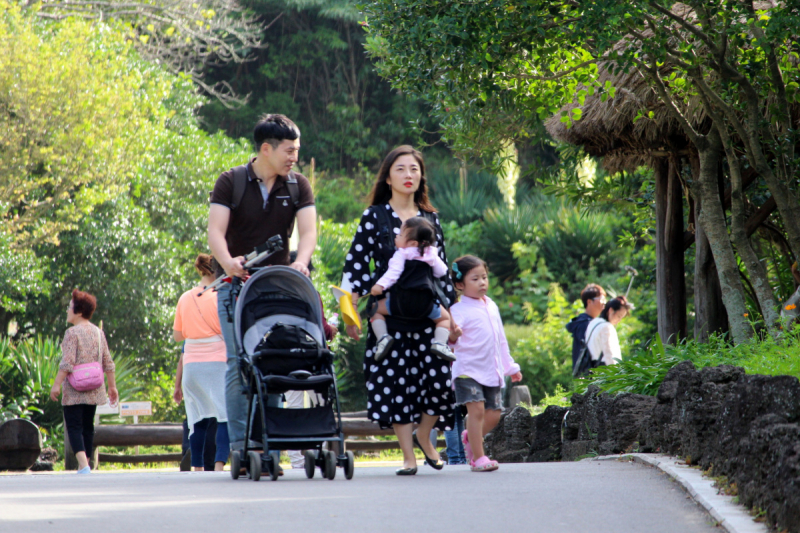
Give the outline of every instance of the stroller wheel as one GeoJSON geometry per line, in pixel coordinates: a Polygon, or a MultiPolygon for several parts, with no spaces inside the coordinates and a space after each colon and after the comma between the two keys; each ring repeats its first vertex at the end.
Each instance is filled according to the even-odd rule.
{"type": "Polygon", "coordinates": [[[311,479],[314,477],[316,466],[316,458],[314,450],[307,450],[304,452],[305,466],[305,471],[307,478],[311,479]]]}
{"type": "Polygon", "coordinates": [[[352,451],[346,451],[345,458],[343,466],[345,474],[346,479],[348,480],[352,479],[354,472],[354,455],[352,451]]]}
{"type": "Polygon", "coordinates": [[[275,481],[279,478],[280,466],[280,452],[276,451],[272,451],[268,454],[270,455],[270,460],[268,464],[268,468],[271,480],[275,481]]]}
{"type": "Polygon", "coordinates": [[[255,451],[248,451],[249,466],[249,470],[250,478],[254,481],[259,481],[261,476],[262,470],[262,464],[261,457],[259,453],[255,451]]]}
{"type": "Polygon", "coordinates": [[[238,479],[240,475],[241,465],[241,458],[240,451],[237,450],[232,452],[231,457],[231,476],[234,480],[238,479]]]}
{"type": "Polygon", "coordinates": [[[330,480],[334,479],[336,474],[337,458],[336,453],[330,450],[325,452],[325,477],[330,480]]]}

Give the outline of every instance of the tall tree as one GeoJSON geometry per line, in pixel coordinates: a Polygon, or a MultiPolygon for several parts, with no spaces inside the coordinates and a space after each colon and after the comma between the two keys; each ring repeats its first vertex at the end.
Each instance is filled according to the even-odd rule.
{"type": "MultiPolygon", "coordinates": [[[[465,150],[497,151],[500,139],[514,139],[527,134],[532,116],[560,112],[565,123],[581,120],[581,107],[561,111],[564,105],[598,93],[604,98],[614,98],[617,90],[609,80],[601,85],[598,66],[612,73],[635,71],[649,82],[674,120],[699,150],[703,175],[696,192],[704,198],[700,219],[714,251],[735,340],[740,343],[749,337],[738,267],[725,223],[725,210],[711,199],[712,160],[727,159],[727,167],[734,170],[747,163],[764,179],[776,203],[794,256],[800,253],[800,207],[796,195],[797,102],[799,97],[797,32],[798,2],[692,1],[680,4],[655,0],[627,2],[612,0],[594,2],[541,0],[512,5],[499,0],[479,3],[441,2],[434,5],[417,0],[371,2],[366,8],[371,35],[368,48],[379,62],[379,69],[397,86],[429,100],[441,118],[447,138],[465,150]],[[710,119],[707,123],[695,120],[699,112],[710,119]]],[[[736,222],[734,237],[754,285],[768,327],[775,328],[774,300],[769,283],[741,234],[741,206],[737,199],[732,208],[736,222]]],[[[645,120],[653,116],[653,109],[640,110],[645,120]]],[[[733,193],[742,195],[737,185],[733,193]]]]}

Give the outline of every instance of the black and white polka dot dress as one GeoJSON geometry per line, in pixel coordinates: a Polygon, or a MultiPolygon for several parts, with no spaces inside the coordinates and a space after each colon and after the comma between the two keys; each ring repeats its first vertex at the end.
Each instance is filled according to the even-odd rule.
{"type": "MultiPolygon", "coordinates": [[[[402,424],[419,422],[422,413],[438,416],[437,429],[448,429],[452,426],[455,399],[451,384],[450,364],[430,353],[434,326],[431,321],[428,326],[419,331],[409,333],[389,330],[395,339],[391,352],[381,363],[376,364],[373,357],[376,339],[371,327],[366,327],[368,334],[364,364],[367,392],[369,418],[379,423],[382,429],[395,423],[402,424]]],[[[391,257],[394,250],[383,250],[384,246],[379,242],[379,221],[375,209],[388,209],[395,234],[399,233],[402,222],[389,204],[370,207],[363,215],[346,258],[344,276],[349,282],[352,291],[362,296],[367,296],[376,278],[374,272],[370,272],[370,260],[374,261],[377,268],[391,257]]],[[[455,296],[450,280],[446,276],[438,280],[447,298],[452,302],[455,296]]],[[[444,241],[439,240],[437,245],[441,259],[447,264],[444,241]]],[[[434,224],[440,228],[437,216],[434,224]]]]}

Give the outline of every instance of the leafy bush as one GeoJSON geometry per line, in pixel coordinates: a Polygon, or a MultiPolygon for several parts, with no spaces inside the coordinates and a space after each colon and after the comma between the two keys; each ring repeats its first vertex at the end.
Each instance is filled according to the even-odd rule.
{"type": "MultiPolygon", "coordinates": [[[[360,217],[360,212],[358,217],[344,224],[323,219],[319,221],[317,232],[318,236],[317,245],[313,259],[315,269],[324,277],[326,282],[330,282],[336,285],[340,285],[346,256],[350,247],[351,242],[356,231],[360,217]]],[[[319,286],[321,290],[328,291],[327,283],[325,287],[319,286]]]]}
{"type": "Polygon", "coordinates": [[[315,181],[314,190],[316,206],[318,215],[324,219],[339,223],[346,223],[354,219],[360,219],[363,212],[367,207],[367,199],[372,185],[369,179],[356,179],[344,177],[328,177],[325,172],[320,172],[315,181]]]}
{"type": "Polygon", "coordinates": [[[682,361],[691,360],[697,368],[725,364],[743,367],[748,374],[800,376],[800,330],[785,333],[785,338],[777,340],[769,336],[748,343],[732,346],[723,335],[712,335],[705,345],[694,340],[683,341],[674,345],[663,345],[657,336],[653,346],[624,358],[619,364],[595,369],[590,377],[578,381],[575,391],[582,392],[591,384],[597,384],[604,392],[615,393],[626,392],[655,395],[669,370],[682,361]]]}
{"type": "Polygon", "coordinates": [[[486,261],[495,275],[504,280],[512,277],[519,273],[520,269],[517,260],[514,256],[513,247],[515,243],[530,243],[533,239],[531,232],[539,225],[542,218],[541,206],[534,203],[530,203],[511,209],[505,207],[488,209],[485,213],[483,225],[483,238],[482,247],[486,256],[481,258],[486,261]]]}
{"type": "Polygon", "coordinates": [[[428,172],[430,183],[431,200],[438,210],[443,221],[452,222],[463,225],[482,219],[486,209],[503,202],[502,195],[497,185],[497,177],[485,171],[472,172],[467,175],[466,186],[462,191],[460,176],[457,169],[434,168],[428,172]]]}
{"type": "Polygon", "coordinates": [[[474,221],[464,225],[458,223],[453,221],[443,221],[442,228],[445,241],[447,258],[450,263],[459,257],[467,254],[481,256],[480,244],[482,237],[483,228],[480,221],[474,221]]]}
{"type": "Polygon", "coordinates": [[[571,358],[572,338],[563,325],[568,321],[569,306],[560,288],[556,285],[552,285],[548,297],[547,311],[542,321],[526,327],[527,337],[519,339],[511,353],[515,361],[520,365],[523,378],[521,384],[529,386],[532,402],[535,406],[546,397],[548,393],[553,393],[559,385],[564,388],[571,388],[571,358]]]}
{"type": "Polygon", "coordinates": [[[576,208],[562,204],[550,218],[542,221],[538,228],[536,242],[538,249],[554,279],[563,286],[574,284],[585,285],[589,280],[588,276],[613,270],[620,254],[613,253],[614,248],[613,244],[614,234],[616,229],[607,215],[598,212],[586,213],[576,208]]]}

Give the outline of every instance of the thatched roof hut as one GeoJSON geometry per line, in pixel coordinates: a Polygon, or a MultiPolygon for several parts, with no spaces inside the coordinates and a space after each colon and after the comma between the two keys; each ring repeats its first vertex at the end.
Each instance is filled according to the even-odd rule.
{"type": "MultiPolygon", "coordinates": [[[[640,165],[653,166],[653,157],[666,157],[671,152],[681,152],[687,149],[690,142],[657,93],[639,71],[632,70],[627,73],[610,73],[603,62],[599,66],[599,81],[604,86],[608,81],[615,89],[615,96],[603,101],[598,93],[586,97],[582,107],[575,103],[566,106],[560,111],[570,113],[575,108],[581,108],[582,118],[568,127],[561,119],[561,112],[546,121],[545,126],[550,135],[556,139],[574,145],[582,146],[587,154],[604,158],[603,165],[608,171],[633,170],[640,165]],[[644,112],[645,116],[635,119],[640,112],[644,112]],[[649,112],[653,112],[653,119],[646,116],[649,112]]],[[[682,111],[696,129],[707,132],[710,122],[699,102],[693,101],[682,111]]]]}

